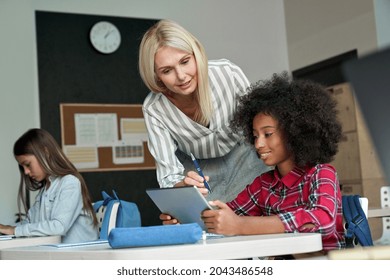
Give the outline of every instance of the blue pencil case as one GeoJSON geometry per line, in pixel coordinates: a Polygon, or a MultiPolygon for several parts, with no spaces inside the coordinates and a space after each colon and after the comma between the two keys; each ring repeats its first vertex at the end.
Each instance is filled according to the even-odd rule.
{"type": "Polygon", "coordinates": [[[191,224],[169,225],[165,225],[142,227],[120,228],[115,228],[110,231],[108,238],[109,245],[114,249],[121,248],[164,245],[187,244],[195,243],[202,238],[202,228],[196,223],[189,223],[191,224]]]}

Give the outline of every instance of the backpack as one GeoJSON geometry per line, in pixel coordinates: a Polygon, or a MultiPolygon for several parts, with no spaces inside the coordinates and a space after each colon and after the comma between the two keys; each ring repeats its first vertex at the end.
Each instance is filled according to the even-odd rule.
{"type": "Polygon", "coordinates": [[[343,214],[345,222],[346,234],[345,232],[346,246],[348,248],[353,248],[356,242],[362,246],[373,246],[373,243],[369,226],[368,221],[364,212],[361,206],[360,199],[359,201],[360,195],[342,195],[342,204],[343,214]]]}
{"type": "Polygon", "coordinates": [[[138,208],[135,203],[122,200],[119,199],[115,191],[113,189],[113,198],[104,191],[102,191],[103,200],[98,201],[93,204],[93,207],[97,217],[100,225],[99,230],[100,239],[107,240],[110,232],[113,228],[132,227],[141,227],[141,216],[138,208]]]}

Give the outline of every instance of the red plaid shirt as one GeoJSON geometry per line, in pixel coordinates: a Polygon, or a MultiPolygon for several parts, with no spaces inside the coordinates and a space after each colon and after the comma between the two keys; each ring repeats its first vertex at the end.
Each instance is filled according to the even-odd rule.
{"type": "Polygon", "coordinates": [[[256,216],[265,216],[278,215],[285,227],[285,232],[318,232],[322,234],[323,250],[337,249],[345,247],[341,194],[336,171],[333,166],[326,164],[319,164],[311,168],[295,168],[285,176],[282,179],[276,169],[265,173],[256,178],[253,183],[249,185],[232,201],[227,204],[237,215],[256,216]],[[307,223],[315,224],[313,228],[302,228],[307,223]]]}

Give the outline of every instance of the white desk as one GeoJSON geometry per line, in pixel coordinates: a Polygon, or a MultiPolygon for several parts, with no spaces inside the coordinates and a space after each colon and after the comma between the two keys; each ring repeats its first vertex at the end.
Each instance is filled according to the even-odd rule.
{"type": "Polygon", "coordinates": [[[342,250],[333,250],[328,253],[328,258],[332,260],[390,260],[390,246],[371,246],[369,247],[359,247],[342,250]]]}
{"type": "Polygon", "coordinates": [[[58,248],[46,246],[38,246],[6,249],[0,251],[0,259],[42,259],[47,260],[51,259],[62,260],[80,259],[97,260],[129,260],[133,259],[138,260],[178,259],[182,260],[187,259],[241,259],[253,257],[268,256],[314,252],[322,250],[322,242],[320,233],[292,233],[290,234],[279,234],[240,236],[201,240],[194,244],[129,248],[119,249],[112,249],[108,244],[94,245],[82,247],[64,248],[58,248]]]}
{"type": "Polygon", "coordinates": [[[0,240],[0,250],[2,250],[8,248],[18,247],[33,246],[45,244],[56,244],[61,242],[61,237],[59,236],[43,236],[41,237],[23,237],[13,238],[9,240],[0,240]]]}
{"type": "Polygon", "coordinates": [[[382,208],[369,208],[368,211],[368,218],[381,217],[390,217],[390,209],[389,207],[386,207],[382,208]]]}

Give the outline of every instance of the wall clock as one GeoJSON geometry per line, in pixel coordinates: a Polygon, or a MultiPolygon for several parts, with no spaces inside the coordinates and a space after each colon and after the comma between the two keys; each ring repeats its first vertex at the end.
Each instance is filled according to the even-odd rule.
{"type": "Polygon", "coordinates": [[[104,54],[109,54],[115,52],[119,48],[121,41],[121,35],[117,27],[113,24],[109,22],[105,21],[99,21],[93,25],[90,31],[90,40],[93,47],[98,51],[104,54]]]}

